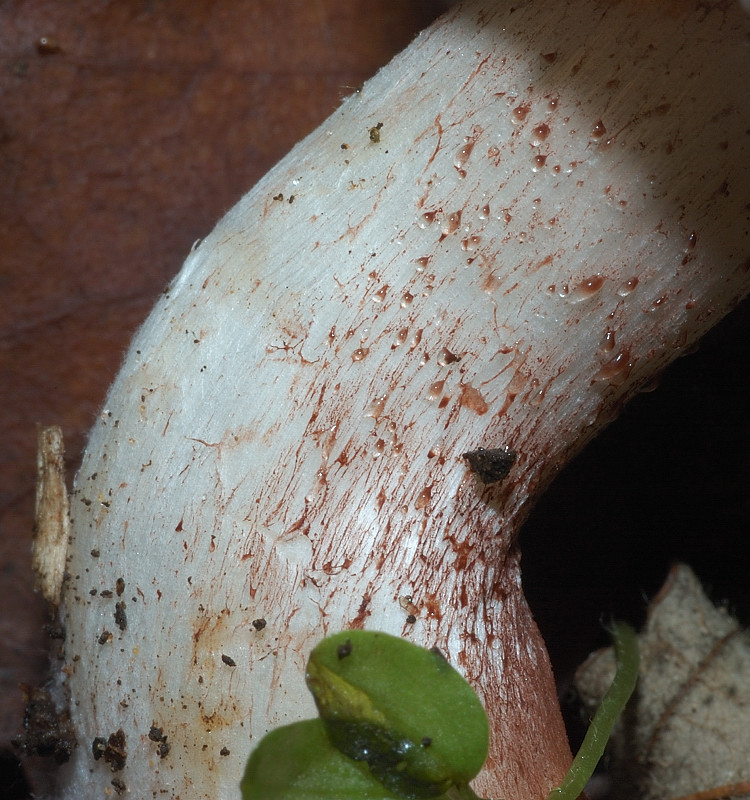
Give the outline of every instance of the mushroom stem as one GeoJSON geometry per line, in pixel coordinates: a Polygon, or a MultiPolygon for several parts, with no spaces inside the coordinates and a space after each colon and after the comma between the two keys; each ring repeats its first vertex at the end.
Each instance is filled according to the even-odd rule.
{"type": "Polygon", "coordinates": [[[167,789],[175,797],[235,799],[248,750],[268,728],[312,715],[301,676],[309,650],[326,634],[347,627],[381,629],[439,649],[473,683],[494,726],[490,758],[475,787],[479,794],[515,800],[546,796],[571,761],[545,650],[521,591],[517,532],[534,499],[568,460],[671,360],[686,350],[750,289],[745,219],[749,186],[746,94],[725,77],[748,75],[747,21],[736,3],[545,2],[514,5],[470,2],[453,9],[351,98],[263,179],[192,252],[134,341],[90,439],[72,499],[73,533],[62,609],[68,637],[63,672],[80,746],[61,776],[62,798],[99,798],[113,780],[139,798],[167,789]],[[114,736],[118,758],[105,757],[114,736]]]}

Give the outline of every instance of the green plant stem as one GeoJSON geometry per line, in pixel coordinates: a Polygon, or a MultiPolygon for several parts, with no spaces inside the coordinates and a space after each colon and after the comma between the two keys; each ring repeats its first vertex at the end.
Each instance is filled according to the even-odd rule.
{"type": "Polygon", "coordinates": [[[614,624],[612,634],[617,666],[615,677],[604,697],[591,722],[580,749],[562,783],[549,794],[547,800],[576,800],[584,789],[603,753],[614,725],[629,699],[636,685],[639,666],[639,655],[637,638],[633,629],[627,623],[619,622],[614,624]]]}

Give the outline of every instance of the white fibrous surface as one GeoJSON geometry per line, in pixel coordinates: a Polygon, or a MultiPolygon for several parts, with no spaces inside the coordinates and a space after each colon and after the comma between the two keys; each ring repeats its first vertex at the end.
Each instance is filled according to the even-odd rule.
{"type": "Polygon", "coordinates": [[[478,690],[492,719],[494,744],[477,790],[509,800],[542,796],[561,775],[568,753],[546,654],[522,597],[515,535],[532,499],[572,454],[619,411],[622,402],[716,322],[749,289],[747,229],[748,172],[747,19],[733,2],[664,9],[660,4],[579,0],[575,3],[468,4],[453,10],[354,95],[259,183],[192,252],[135,339],[89,442],[72,501],[74,531],[63,608],[67,634],[64,680],[80,745],[61,777],[61,798],[100,798],[125,787],[132,797],[235,800],[246,756],[266,730],[315,713],[302,679],[307,653],[322,636],[349,627],[378,628],[441,649],[478,690]],[[485,488],[461,455],[478,448],[512,448],[518,456],[506,479],[485,488]],[[92,757],[92,740],[123,730],[126,765],[92,757]],[[160,728],[170,750],[161,757],[151,727],[160,728]]]}

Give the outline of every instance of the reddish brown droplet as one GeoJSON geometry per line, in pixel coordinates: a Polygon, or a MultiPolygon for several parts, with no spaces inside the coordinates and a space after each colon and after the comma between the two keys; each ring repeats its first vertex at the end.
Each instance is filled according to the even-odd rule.
{"type": "Polygon", "coordinates": [[[416,500],[414,505],[415,509],[421,509],[426,507],[429,503],[431,499],[431,493],[432,487],[431,485],[424,488],[420,493],[416,500]]]}
{"type": "Polygon", "coordinates": [[[468,161],[474,147],[475,142],[471,139],[466,139],[464,143],[456,155],[454,162],[454,166],[458,172],[459,176],[463,178],[466,177],[466,173],[465,166],[468,161]]]}
{"type": "Polygon", "coordinates": [[[530,112],[531,108],[530,104],[519,104],[512,110],[512,114],[514,121],[519,122],[523,122],[526,118],[530,112]]]}
{"type": "Polygon", "coordinates": [[[640,280],[634,276],[624,282],[617,291],[618,296],[624,297],[631,293],[637,286],[639,281],[640,280]]]}
{"type": "Polygon", "coordinates": [[[436,400],[440,398],[442,394],[445,382],[444,378],[443,380],[434,381],[429,387],[427,398],[432,401],[436,400]]]}
{"type": "Polygon", "coordinates": [[[595,374],[593,378],[593,382],[607,381],[616,385],[620,385],[624,382],[632,367],[630,360],[630,352],[627,348],[618,353],[615,357],[603,365],[595,374]]]}
{"type": "Polygon", "coordinates": [[[461,360],[461,356],[453,354],[447,347],[443,347],[441,350],[437,360],[440,366],[446,366],[450,364],[458,362],[461,360]]]}
{"type": "Polygon", "coordinates": [[[547,139],[550,132],[550,128],[547,124],[542,122],[534,126],[533,133],[532,144],[535,146],[547,139]]]}
{"type": "Polygon", "coordinates": [[[591,132],[591,136],[595,138],[599,138],[603,136],[606,132],[606,128],[603,123],[601,119],[599,119],[594,126],[591,132]]]}
{"type": "Polygon", "coordinates": [[[483,415],[488,411],[489,407],[487,403],[479,391],[469,384],[463,384],[459,402],[461,406],[473,411],[479,415],[483,415]]]}
{"type": "Polygon", "coordinates": [[[462,212],[460,209],[451,213],[443,223],[442,231],[444,235],[449,235],[453,233],[458,229],[460,225],[462,212]]]}
{"type": "Polygon", "coordinates": [[[607,328],[603,336],[601,343],[599,348],[600,352],[605,353],[610,352],[614,349],[615,345],[615,332],[611,329],[607,328]]]}

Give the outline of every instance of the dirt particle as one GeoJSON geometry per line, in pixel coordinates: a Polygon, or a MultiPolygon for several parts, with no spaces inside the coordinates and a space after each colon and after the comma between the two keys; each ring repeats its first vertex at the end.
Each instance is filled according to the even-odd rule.
{"type": "Polygon", "coordinates": [[[67,711],[58,711],[49,693],[45,689],[33,688],[22,686],[25,702],[23,732],[11,742],[23,754],[35,754],[47,757],[53,757],[58,764],[68,761],[73,750],[78,745],[67,711]]]}
{"type": "Polygon", "coordinates": [[[121,596],[123,594],[125,587],[125,582],[123,578],[119,577],[116,582],[116,592],[117,596],[121,596]]]}
{"type": "Polygon", "coordinates": [[[162,759],[167,756],[170,751],[171,747],[167,740],[168,736],[164,734],[162,728],[152,724],[148,736],[150,740],[158,744],[157,752],[160,758],[162,759]]]}
{"type": "Polygon", "coordinates": [[[225,654],[222,654],[221,658],[222,662],[228,666],[232,667],[236,667],[236,662],[229,656],[225,654]]]}
{"type": "Polygon", "coordinates": [[[254,620],[253,619],[252,624],[256,631],[260,631],[264,629],[267,625],[267,621],[263,618],[258,618],[254,620]]]}
{"type": "Polygon", "coordinates": [[[344,644],[339,645],[337,649],[337,654],[339,661],[347,657],[351,654],[353,648],[351,642],[348,638],[344,644]]]}
{"type": "Polygon", "coordinates": [[[125,602],[117,602],[115,605],[114,619],[116,624],[121,631],[124,631],[127,627],[126,605],[125,602]]]}
{"type": "Polygon", "coordinates": [[[118,729],[118,731],[112,734],[106,739],[103,737],[95,737],[92,743],[92,752],[95,760],[99,760],[103,758],[110,766],[113,772],[121,771],[125,766],[127,759],[127,752],[125,735],[123,729],[118,729]]]}
{"type": "Polygon", "coordinates": [[[149,732],[148,737],[151,741],[155,742],[159,742],[167,738],[163,735],[163,729],[155,725],[152,725],[149,732]]]}
{"type": "Polygon", "coordinates": [[[516,452],[508,448],[478,448],[463,454],[462,457],[467,461],[472,472],[486,485],[496,483],[504,479],[508,474],[516,459],[516,452]]]}
{"type": "Polygon", "coordinates": [[[377,124],[369,129],[369,138],[371,142],[376,144],[381,141],[381,130],[383,127],[383,122],[378,122],[377,124]]]}

